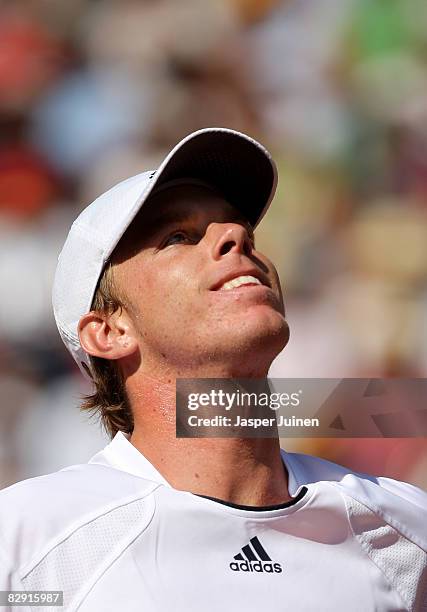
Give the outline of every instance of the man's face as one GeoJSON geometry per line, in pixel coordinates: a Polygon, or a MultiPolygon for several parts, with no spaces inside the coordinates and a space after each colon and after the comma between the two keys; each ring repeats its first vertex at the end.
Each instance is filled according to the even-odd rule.
{"type": "Polygon", "coordinates": [[[272,360],[286,344],[289,336],[278,276],[273,264],[255,249],[251,227],[242,215],[225,200],[207,188],[193,185],[184,185],[167,189],[150,198],[124,236],[114,257],[114,279],[120,294],[125,296],[125,307],[137,336],[144,371],[154,375],[167,370],[176,372],[178,376],[264,376],[272,360]]]}

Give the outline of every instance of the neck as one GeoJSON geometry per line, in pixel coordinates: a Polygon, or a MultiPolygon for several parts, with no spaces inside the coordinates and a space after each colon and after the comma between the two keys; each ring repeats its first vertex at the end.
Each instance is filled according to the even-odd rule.
{"type": "Polygon", "coordinates": [[[287,474],[281,459],[278,438],[177,438],[175,416],[175,384],[164,384],[155,379],[144,376],[137,384],[133,383],[127,391],[134,415],[135,426],[130,441],[154,466],[170,484],[174,488],[212,497],[237,504],[256,506],[273,505],[289,501],[287,474]]]}

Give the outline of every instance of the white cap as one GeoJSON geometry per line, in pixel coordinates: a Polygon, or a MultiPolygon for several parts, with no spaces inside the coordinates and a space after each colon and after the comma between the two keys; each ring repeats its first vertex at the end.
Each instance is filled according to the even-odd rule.
{"type": "Polygon", "coordinates": [[[177,144],[165,158],[157,170],[142,173],[121,182],[99,197],[83,211],[73,223],[59,258],[53,288],[53,307],[55,318],[61,338],[86,377],[90,368],[90,359],[79,343],[78,326],[80,318],[90,310],[99,279],[106,264],[121,238],[151,193],[166,183],[183,178],[191,178],[212,186],[229,202],[244,213],[251,224],[255,227],[264,215],[275,193],[277,182],[277,170],[270,154],[261,144],[244,134],[225,128],[207,128],[192,133],[177,144]]]}

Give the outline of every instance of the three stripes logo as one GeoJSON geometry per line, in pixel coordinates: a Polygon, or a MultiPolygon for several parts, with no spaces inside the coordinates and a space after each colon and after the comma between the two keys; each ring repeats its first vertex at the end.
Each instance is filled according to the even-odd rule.
{"type": "Polygon", "coordinates": [[[234,556],[234,561],[229,564],[231,571],[239,572],[278,573],[282,573],[282,567],[280,563],[273,562],[265,550],[258,538],[256,536],[250,539],[250,543],[242,547],[242,552],[234,556]]]}

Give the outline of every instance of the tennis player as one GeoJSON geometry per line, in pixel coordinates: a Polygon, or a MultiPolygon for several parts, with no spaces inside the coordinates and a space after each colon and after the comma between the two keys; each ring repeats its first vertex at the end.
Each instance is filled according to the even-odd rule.
{"type": "Polygon", "coordinates": [[[265,378],[272,360],[287,344],[289,333],[279,281],[274,265],[255,246],[253,231],[269,207],[276,188],[276,169],[269,152],[252,138],[228,129],[212,128],[195,132],[176,145],[155,172],[145,172],[118,184],[86,208],[74,222],[59,259],[53,294],[54,313],[61,337],[82,371],[93,382],[93,394],[85,400],[85,408],[98,411],[113,440],[87,463],[16,484],[0,493],[0,587],[7,610],[17,605],[18,591],[25,609],[50,610],[59,603],[47,599],[47,592],[60,592],[64,610],[84,612],[183,612],[254,611],[379,612],[427,610],[427,495],[412,485],[386,478],[360,474],[313,456],[280,451],[278,438],[177,438],[175,428],[175,382],[177,378],[265,378]]]}

